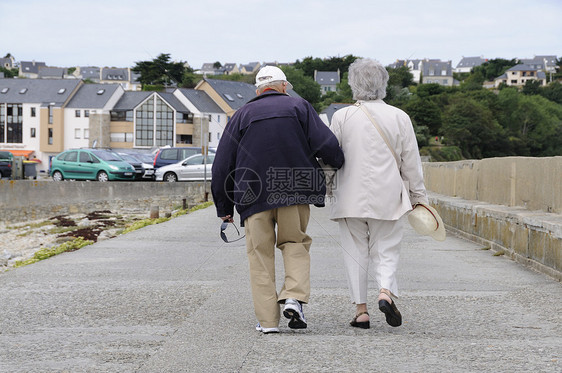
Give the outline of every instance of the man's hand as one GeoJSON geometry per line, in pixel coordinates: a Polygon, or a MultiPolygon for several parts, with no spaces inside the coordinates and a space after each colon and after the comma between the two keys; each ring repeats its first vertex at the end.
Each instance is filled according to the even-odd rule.
{"type": "Polygon", "coordinates": [[[226,221],[230,223],[234,223],[234,221],[231,215],[228,215],[224,217],[219,217],[224,221],[222,222],[226,221]]]}

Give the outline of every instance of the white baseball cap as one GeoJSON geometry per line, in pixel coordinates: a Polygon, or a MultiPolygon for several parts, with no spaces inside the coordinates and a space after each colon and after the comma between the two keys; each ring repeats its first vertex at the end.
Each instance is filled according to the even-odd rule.
{"type": "Polygon", "coordinates": [[[292,84],[288,82],[286,77],[284,73],[280,68],[273,66],[265,66],[257,73],[256,78],[256,82],[255,86],[258,87],[276,81],[283,81],[287,83],[287,89],[293,89],[292,84]]]}

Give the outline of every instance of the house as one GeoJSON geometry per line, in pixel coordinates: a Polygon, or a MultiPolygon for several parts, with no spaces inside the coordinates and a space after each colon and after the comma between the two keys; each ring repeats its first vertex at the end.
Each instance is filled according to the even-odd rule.
{"type": "Polygon", "coordinates": [[[132,91],[138,91],[142,89],[140,82],[138,80],[139,75],[131,71],[131,68],[111,68],[105,67],[100,69],[100,78],[99,82],[103,84],[110,84],[117,83],[122,85],[125,90],[132,91]]]}
{"type": "Polygon", "coordinates": [[[542,70],[546,72],[555,72],[558,60],[557,56],[553,55],[549,56],[546,55],[542,56],[536,56],[532,59],[519,59],[520,64],[523,64],[537,69],[538,70],[542,70]]]}
{"type": "Polygon", "coordinates": [[[221,70],[222,70],[223,74],[228,75],[230,75],[236,73],[240,73],[240,71],[236,63],[225,63],[221,70]]]}
{"type": "Polygon", "coordinates": [[[320,71],[314,70],[314,80],[320,85],[321,93],[325,94],[329,92],[337,92],[337,86],[340,82],[340,71],[339,69],[336,71],[320,71]]]}
{"type": "Polygon", "coordinates": [[[33,154],[42,162],[38,169],[45,170],[48,166],[51,157],[66,149],[64,141],[65,127],[65,108],[77,91],[84,85],[82,81],[78,80],[50,79],[0,79],[0,149],[18,152],[22,155],[28,156],[33,154]]]}
{"type": "MultiPolygon", "coordinates": [[[[256,87],[252,84],[241,82],[205,78],[196,85],[195,89],[205,91],[209,96],[220,108],[227,115],[227,123],[236,111],[250,100],[256,96],[256,87]]],[[[297,93],[290,89],[287,93],[291,96],[296,97],[300,97],[297,93]]]]}
{"type": "Polygon", "coordinates": [[[421,76],[422,72],[423,60],[415,59],[417,60],[397,60],[392,64],[388,66],[393,69],[406,66],[412,75],[412,80],[414,83],[421,84],[421,76]]]}
{"type": "Polygon", "coordinates": [[[67,149],[85,147],[91,147],[96,139],[98,144],[103,143],[96,137],[91,137],[89,133],[93,132],[96,136],[99,132],[99,127],[104,123],[97,123],[90,119],[96,114],[100,115],[103,114],[108,118],[111,110],[122,96],[125,92],[120,84],[84,84],[71,99],[64,109],[64,121],[65,125],[64,136],[64,148],[67,149]],[[96,127],[91,130],[92,127],[96,127]]]}
{"type": "Polygon", "coordinates": [[[213,148],[217,147],[227,122],[227,118],[225,113],[209,96],[205,91],[192,89],[180,88],[173,92],[180,102],[196,117],[207,117],[209,122],[209,129],[208,133],[207,146],[213,148]]]}
{"type": "Polygon", "coordinates": [[[82,67],[77,67],[77,68],[74,72],[74,74],[77,78],[90,81],[95,83],[99,83],[101,78],[101,70],[99,67],[89,66],[80,66],[82,67]]]}
{"type": "Polygon", "coordinates": [[[332,117],[333,115],[336,111],[351,105],[352,104],[342,103],[331,103],[327,108],[322,111],[319,115],[323,122],[328,126],[330,126],[332,117]]]}
{"type": "Polygon", "coordinates": [[[24,78],[28,78],[33,79],[38,77],[39,71],[39,67],[42,66],[42,67],[46,66],[45,62],[27,61],[20,61],[19,70],[19,77],[24,78]]]}
{"type": "Polygon", "coordinates": [[[457,73],[470,73],[474,67],[482,65],[483,63],[489,61],[481,56],[479,57],[464,57],[464,55],[457,65],[454,71],[457,73]]]}
{"type": "Polygon", "coordinates": [[[446,86],[452,86],[456,83],[453,78],[452,65],[451,61],[431,60],[425,60],[421,61],[422,79],[422,83],[425,84],[434,83],[446,86]]]}
{"type": "Polygon", "coordinates": [[[204,76],[211,75],[219,75],[221,74],[220,70],[215,67],[215,63],[204,63],[198,73],[204,76]]]}
{"type": "MultiPolygon", "coordinates": [[[[140,91],[138,92],[126,91],[112,109],[110,113],[110,120],[105,129],[102,129],[102,134],[109,132],[110,141],[109,146],[113,148],[126,149],[132,148],[150,150],[165,146],[189,146],[200,143],[201,126],[199,124],[202,118],[195,119],[189,109],[172,93],[167,93],[140,91]]],[[[203,131],[208,132],[205,119],[203,131]]],[[[90,139],[94,136],[92,127],[90,133],[90,139]]]]}
{"type": "Polygon", "coordinates": [[[494,80],[494,86],[497,88],[503,83],[509,86],[523,87],[527,81],[532,80],[539,80],[541,83],[541,85],[546,85],[546,76],[545,72],[540,70],[535,67],[523,64],[519,64],[509,69],[502,75],[498,77],[494,80]]]}
{"type": "Polygon", "coordinates": [[[15,66],[15,60],[12,56],[8,56],[10,57],[0,58],[0,67],[7,69],[13,69],[15,66]]]}
{"type": "Polygon", "coordinates": [[[263,66],[258,62],[250,62],[250,63],[242,65],[241,63],[240,68],[240,73],[246,75],[250,75],[255,73],[263,66]]]}
{"type": "Polygon", "coordinates": [[[64,68],[55,67],[39,66],[38,71],[37,78],[42,79],[62,79],[64,78],[66,73],[66,69],[64,68]]]}

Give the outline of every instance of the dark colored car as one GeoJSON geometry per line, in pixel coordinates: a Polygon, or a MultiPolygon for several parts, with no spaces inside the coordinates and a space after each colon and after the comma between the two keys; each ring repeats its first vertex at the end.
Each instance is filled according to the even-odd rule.
{"type": "Polygon", "coordinates": [[[53,180],[58,181],[65,179],[88,180],[97,180],[101,182],[112,180],[125,180],[132,181],[135,177],[135,169],[128,163],[121,159],[119,155],[111,151],[103,149],[78,149],[74,150],[68,150],[63,152],[51,159],[51,163],[50,170],[53,180]]]}
{"type": "MultiPolygon", "coordinates": [[[[202,154],[202,147],[170,147],[160,149],[156,155],[153,163],[154,169],[167,165],[177,163],[193,155],[202,154]]],[[[216,152],[209,148],[208,153],[211,154],[216,152]]]]}
{"type": "Polygon", "coordinates": [[[129,163],[135,168],[136,176],[135,180],[154,180],[154,168],[153,164],[154,160],[154,156],[152,154],[133,152],[118,152],[119,156],[129,163]]]}
{"type": "Polygon", "coordinates": [[[11,177],[12,171],[12,166],[13,156],[12,152],[0,151],[0,179],[5,177],[7,178],[11,177]]]}

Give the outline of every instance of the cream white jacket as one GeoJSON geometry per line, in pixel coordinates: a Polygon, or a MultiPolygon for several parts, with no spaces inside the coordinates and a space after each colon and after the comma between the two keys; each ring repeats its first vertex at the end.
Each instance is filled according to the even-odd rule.
{"type": "Polygon", "coordinates": [[[381,99],[372,101],[359,101],[358,103],[365,106],[385,133],[400,161],[399,165],[376,128],[363,111],[358,106],[350,106],[339,110],[333,115],[330,127],[337,138],[345,156],[345,162],[342,168],[337,171],[332,187],[333,197],[331,209],[331,219],[350,218],[371,218],[385,220],[396,220],[412,208],[412,204],[428,202],[417,143],[413,127],[409,116],[401,110],[385,103],[381,99]]]}

